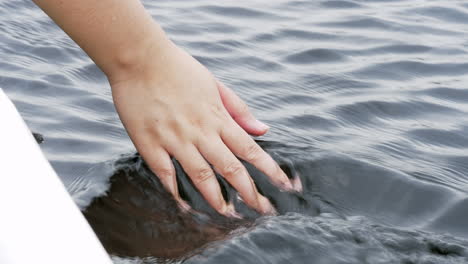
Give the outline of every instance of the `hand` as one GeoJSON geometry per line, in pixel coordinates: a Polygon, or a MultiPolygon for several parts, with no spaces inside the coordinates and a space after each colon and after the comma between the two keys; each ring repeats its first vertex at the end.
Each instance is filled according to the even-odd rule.
{"type": "Polygon", "coordinates": [[[121,79],[114,81],[110,79],[116,109],[129,135],[140,154],[168,191],[172,193],[177,200],[183,203],[178,193],[175,170],[170,158],[172,156],[176,158],[208,203],[222,215],[235,215],[232,205],[227,205],[223,197],[214,173],[209,164],[233,186],[247,205],[263,214],[273,214],[275,210],[267,199],[258,193],[254,183],[247,171],[237,157],[250,163],[268,176],[274,184],[286,190],[291,190],[292,186],[288,178],[273,159],[257,145],[247,133],[258,135],[264,134],[268,128],[253,117],[244,102],[229,89],[215,80],[211,73],[191,56],[171,42],[156,52],[149,52],[144,63],[138,70],[121,79]]]}

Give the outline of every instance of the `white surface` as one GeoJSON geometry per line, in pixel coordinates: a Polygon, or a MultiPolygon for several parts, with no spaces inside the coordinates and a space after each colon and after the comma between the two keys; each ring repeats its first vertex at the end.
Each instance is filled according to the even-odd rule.
{"type": "Polygon", "coordinates": [[[74,264],[111,263],[110,259],[90,227],[48,162],[43,155],[29,130],[11,102],[0,88],[0,264],[6,264],[45,263],[50,264],[61,263],[74,264]]]}

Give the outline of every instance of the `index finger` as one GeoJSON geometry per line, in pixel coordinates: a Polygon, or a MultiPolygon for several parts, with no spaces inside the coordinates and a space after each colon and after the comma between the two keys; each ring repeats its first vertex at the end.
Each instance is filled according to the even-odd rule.
{"type": "Polygon", "coordinates": [[[263,150],[249,135],[236,124],[224,128],[221,132],[221,138],[231,151],[237,156],[253,165],[270,178],[273,183],[284,190],[291,191],[294,189],[289,179],[276,162],[272,158],[272,157],[263,150]]]}

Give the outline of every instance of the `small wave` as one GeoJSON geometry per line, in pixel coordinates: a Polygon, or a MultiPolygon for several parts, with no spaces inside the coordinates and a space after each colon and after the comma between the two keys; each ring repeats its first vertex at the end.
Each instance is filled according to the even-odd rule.
{"type": "Polygon", "coordinates": [[[219,263],[228,261],[230,263],[308,263],[312,260],[316,263],[452,263],[463,263],[468,261],[468,241],[456,239],[449,236],[437,235],[429,233],[388,227],[376,224],[363,217],[352,217],[341,219],[331,215],[326,215],[312,219],[296,214],[290,214],[274,219],[265,219],[258,224],[255,230],[232,239],[220,245],[205,251],[200,255],[188,259],[183,263],[197,263],[201,260],[205,263],[219,263]],[[234,254],[239,257],[231,258],[234,254]]]}
{"type": "Polygon", "coordinates": [[[416,61],[398,61],[394,62],[385,62],[363,68],[352,73],[357,77],[366,78],[374,78],[388,80],[408,80],[424,76],[451,76],[468,74],[468,63],[431,63],[416,61]]]}
{"type": "Polygon", "coordinates": [[[345,9],[350,8],[362,8],[362,5],[357,3],[353,1],[333,0],[335,1],[329,1],[323,2],[322,1],[321,6],[329,8],[345,9]]]}
{"type": "Polygon", "coordinates": [[[345,56],[341,55],[338,51],[327,49],[311,49],[299,52],[289,55],[283,59],[287,62],[295,64],[311,64],[327,62],[333,62],[342,61],[346,60],[345,56]]]}

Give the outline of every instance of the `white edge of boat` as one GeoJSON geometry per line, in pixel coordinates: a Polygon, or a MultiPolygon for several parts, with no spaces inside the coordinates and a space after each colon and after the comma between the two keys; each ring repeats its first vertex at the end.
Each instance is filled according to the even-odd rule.
{"type": "Polygon", "coordinates": [[[0,213],[0,263],[4,264],[43,263],[53,264],[57,263],[80,264],[88,263],[107,264],[112,263],[106,252],[82,214],[75,204],[62,183],[43,154],[27,126],[12,103],[0,87],[0,213]]]}

